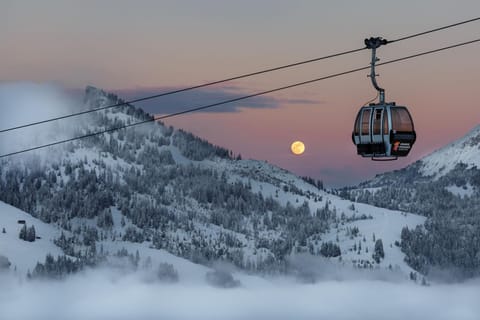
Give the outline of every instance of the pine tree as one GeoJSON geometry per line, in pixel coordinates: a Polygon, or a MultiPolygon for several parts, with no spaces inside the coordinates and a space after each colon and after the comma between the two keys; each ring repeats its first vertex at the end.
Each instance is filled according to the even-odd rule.
{"type": "Polygon", "coordinates": [[[374,260],[378,263],[380,262],[380,260],[384,258],[384,254],[383,243],[381,239],[377,239],[375,243],[374,252],[374,253],[372,256],[374,260]]]}
{"type": "Polygon", "coordinates": [[[27,227],[25,223],[20,231],[19,236],[20,240],[21,239],[25,241],[26,241],[27,237],[27,227]]]}
{"type": "Polygon", "coordinates": [[[134,265],[135,263],[135,267],[139,267],[138,266],[140,259],[139,251],[137,249],[136,251],[134,265]]]}
{"type": "Polygon", "coordinates": [[[173,283],[178,282],[179,278],[177,270],[176,270],[172,264],[164,263],[160,263],[157,270],[157,277],[160,281],[169,283],[173,283]]]}
{"type": "Polygon", "coordinates": [[[143,263],[143,268],[146,269],[151,269],[152,267],[152,260],[150,256],[148,256],[143,263]]]}
{"type": "Polygon", "coordinates": [[[425,278],[426,277],[422,277],[422,280],[421,285],[424,286],[428,286],[428,284],[425,278]]]}
{"type": "Polygon", "coordinates": [[[412,271],[411,273],[410,271],[410,280],[415,281],[416,283],[417,279],[417,273],[412,271]]]}
{"type": "Polygon", "coordinates": [[[2,255],[0,255],[0,272],[3,269],[9,269],[11,264],[7,257],[6,257],[2,255]]]}
{"type": "Polygon", "coordinates": [[[330,242],[322,243],[320,251],[321,254],[326,257],[337,257],[341,255],[341,251],[339,246],[338,245],[334,243],[329,241],[330,242]]]}
{"type": "Polygon", "coordinates": [[[25,240],[30,242],[34,242],[36,238],[36,233],[34,225],[32,225],[27,231],[26,238],[25,240]]]}

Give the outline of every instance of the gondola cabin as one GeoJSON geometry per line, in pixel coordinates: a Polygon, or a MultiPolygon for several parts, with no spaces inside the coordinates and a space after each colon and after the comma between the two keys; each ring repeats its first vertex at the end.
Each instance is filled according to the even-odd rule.
{"type": "Polygon", "coordinates": [[[373,87],[378,91],[379,102],[370,104],[361,108],[356,117],[352,134],[352,139],[357,148],[357,154],[375,160],[382,161],[395,160],[399,157],[403,157],[407,156],[416,140],[416,135],[412,118],[406,107],[402,106],[398,106],[394,103],[389,103],[385,102],[385,90],[379,86],[376,80],[377,75],[375,71],[376,62],[380,60],[376,56],[376,51],[379,47],[388,43],[388,41],[379,37],[366,38],[364,42],[367,48],[372,50],[370,76],[373,87]]]}
{"type": "Polygon", "coordinates": [[[357,154],[377,160],[393,160],[399,157],[403,157],[407,156],[416,140],[416,135],[412,118],[407,108],[403,106],[396,106],[395,103],[384,103],[382,104],[372,104],[362,107],[359,111],[356,118],[352,135],[352,139],[357,148],[357,154]]]}

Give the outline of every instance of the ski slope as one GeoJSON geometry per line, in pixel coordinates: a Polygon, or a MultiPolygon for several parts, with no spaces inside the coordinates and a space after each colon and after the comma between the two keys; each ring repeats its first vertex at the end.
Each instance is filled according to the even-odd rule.
{"type": "Polygon", "coordinates": [[[480,150],[478,147],[478,143],[480,140],[480,126],[475,126],[471,131],[461,138],[434,152],[420,160],[421,164],[420,171],[424,176],[432,176],[437,179],[445,175],[449,172],[454,169],[456,165],[462,163],[467,165],[467,168],[475,167],[480,168],[480,150]]]}
{"type": "Polygon", "coordinates": [[[55,256],[63,254],[62,250],[53,244],[53,239],[60,235],[60,230],[52,225],[45,223],[18,209],[0,201],[0,229],[5,228],[6,233],[0,233],[0,255],[6,256],[11,263],[10,269],[21,275],[25,275],[29,270],[32,271],[36,264],[45,260],[45,256],[49,253],[55,256]],[[42,237],[32,242],[23,241],[19,237],[19,233],[23,225],[18,224],[18,220],[25,220],[28,227],[34,225],[37,237],[42,237]]]}
{"type": "Polygon", "coordinates": [[[300,206],[306,201],[309,205],[310,209],[313,214],[319,209],[323,208],[328,204],[329,208],[336,211],[337,217],[344,215],[347,221],[332,226],[326,234],[321,235],[321,239],[314,249],[319,249],[322,242],[331,241],[339,245],[342,252],[341,265],[351,265],[361,268],[391,269],[399,271],[406,275],[414,270],[405,263],[404,256],[399,247],[395,245],[396,241],[400,242],[401,229],[406,226],[411,229],[423,224],[427,218],[416,214],[375,207],[367,204],[352,202],[319,189],[287,171],[264,162],[253,160],[244,160],[235,162],[232,168],[231,163],[224,160],[220,160],[210,165],[228,172],[231,181],[238,180],[252,184],[252,192],[256,193],[260,192],[265,197],[271,197],[285,206],[288,202],[294,206],[300,206]],[[372,257],[376,239],[382,239],[385,256],[379,263],[375,263],[372,257]],[[347,231],[355,227],[359,228],[359,234],[352,238],[347,231]],[[292,185],[304,193],[304,195],[285,190],[291,189],[292,185]],[[363,247],[358,251],[359,241],[363,247]],[[359,219],[363,214],[368,219],[359,219]],[[356,244],[357,250],[353,249],[356,244]]]}

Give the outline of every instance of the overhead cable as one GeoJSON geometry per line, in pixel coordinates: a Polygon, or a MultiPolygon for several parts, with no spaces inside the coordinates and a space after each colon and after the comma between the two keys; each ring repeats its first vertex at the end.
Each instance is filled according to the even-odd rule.
{"type": "MultiPolygon", "coordinates": [[[[165,115],[158,116],[145,120],[121,126],[106,129],[80,136],[54,142],[13,152],[1,155],[0,154],[0,159],[11,156],[48,147],[103,134],[156,121],[174,117],[185,114],[207,109],[255,97],[275,92],[305,85],[357,72],[369,69],[371,66],[366,66],[318,78],[268,90],[215,103],[197,107],[190,108],[185,110],[165,115]]],[[[387,61],[377,64],[379,66],[396,63],[423,56],[464,46],[475,43],[480,42],[480,38],[477,39],[460,43],[423,52],[387,61]]]]}
{"type": "MultiPolygon", "coordinates": [[[[294,67],[306,64],[328,59],[354,53],[367,49],[367,47],[362,47],[315,58],[275,67],[241,75],[231,77],[220,80],[174,90],[144,97],[128,101],[91,109],[79,112],[30,123],[4,129],[0,129],[0,133],[11,131],[59,120],[65,119],[99,111],[122,106],[154,99],[162,97],[214,85],[230,81],[237,80],[266,73],[294,67]]],[[[470,19],[466,20],[444,26],[413,34],[401,37],[394,40],[387,41],[387,43],[393,43],[417,37],[466,24],[480,20],[480,17],[470,19]]]]}

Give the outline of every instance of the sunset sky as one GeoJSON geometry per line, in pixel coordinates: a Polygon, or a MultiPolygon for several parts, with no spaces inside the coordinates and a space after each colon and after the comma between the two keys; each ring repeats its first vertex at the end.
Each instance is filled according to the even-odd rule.
{"type": "MultiPolygon", "coordinates": [[[[245,0],[241,1],[214,0],[134,1],[113,0],[95,1],[45,1],[0,0],[0,39],[1,43],[0,84],[29,81],[54,84],[69,90],[83,89],[87,84],[99,87],[128,99],[198,84],[347,50],[363,47],[363,39],[374,35],[391,39],[480,16],[480,0],[328,1],[245,0]]],[[[296,173],[324,180],[327,186],[335,187],[355,183],[372,177],[378,173],[403,167],[461,136],[480,123],[479,89],[480,85],[480,42],[468,46],[379,68],[379,82],[386,90],[386,100],[408,106],[414,118],[418,139],[409,157],[397,162],[379,163],[358,157],[350,136],[355,115],[361,105],[376,96],[365,71],[269,95],[201,113],[191,114],[171,119],[167,123],[190,131],[247,158],[266,160],[296,173]],[[296,140],[304,141],[307,150],[300,156],[291,155],[290,144],[296,140]]],[[[139,105],[154,114],[163,114],[324,76],[368,65],[371,52],[363,52],[208,88],[139,105]]],[[[384,61],[480,37],[480,21],[426,36],[387,45],[379,49],[378,56],[384,61]]]]}

